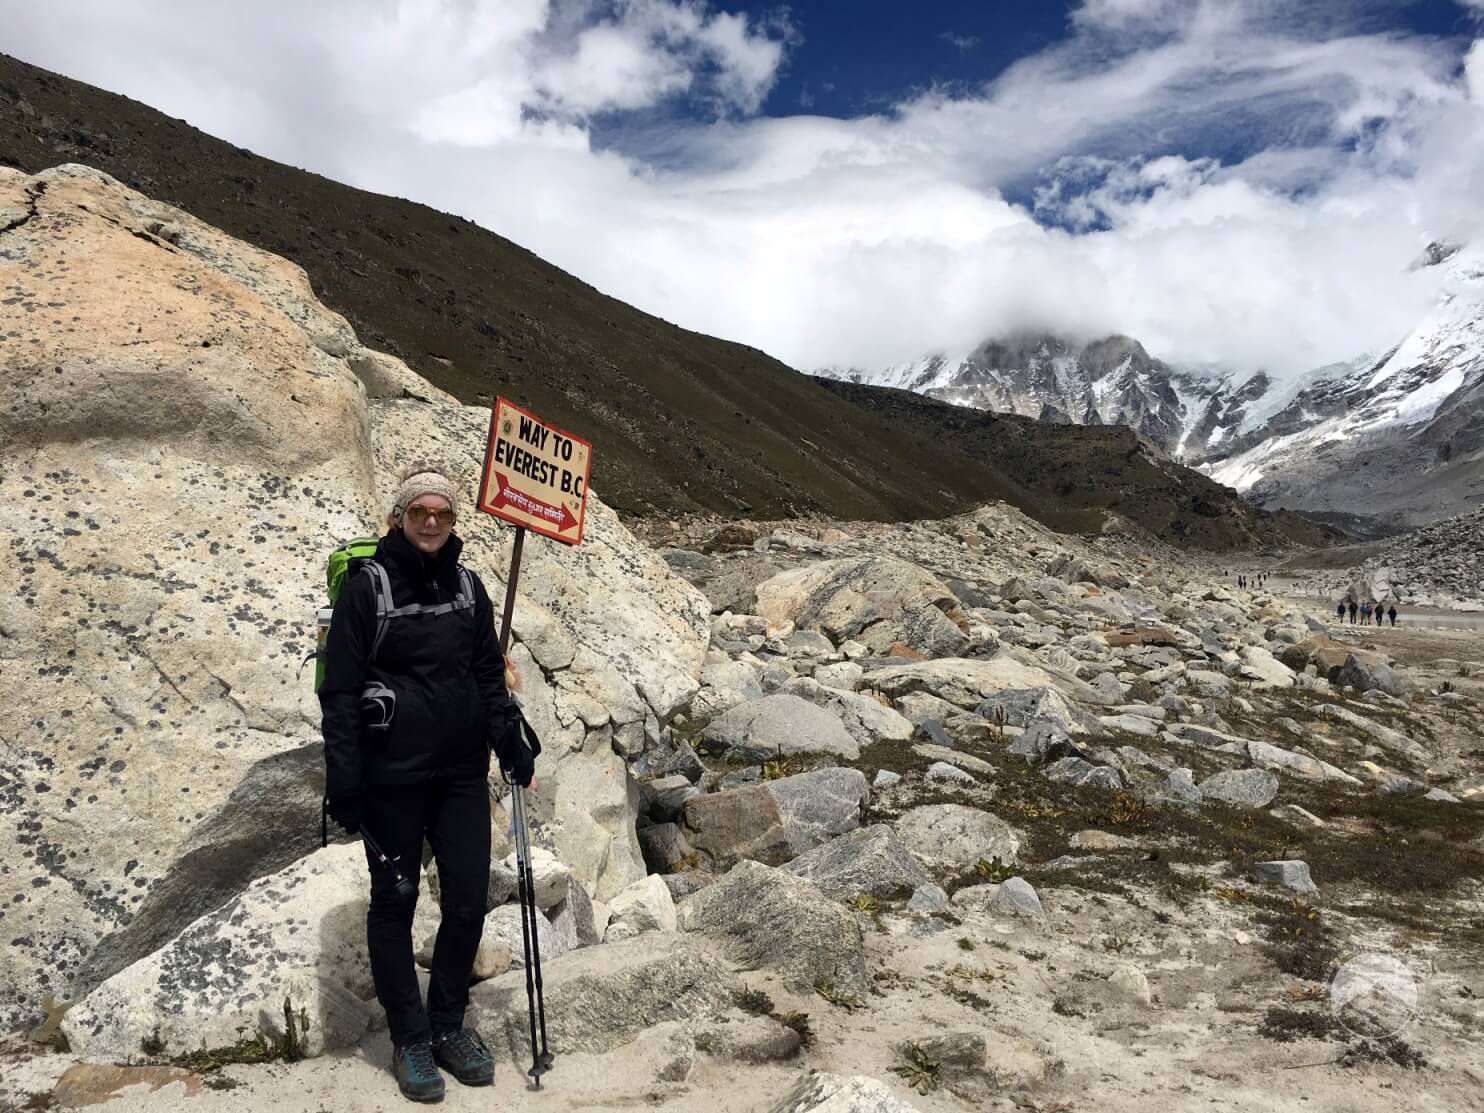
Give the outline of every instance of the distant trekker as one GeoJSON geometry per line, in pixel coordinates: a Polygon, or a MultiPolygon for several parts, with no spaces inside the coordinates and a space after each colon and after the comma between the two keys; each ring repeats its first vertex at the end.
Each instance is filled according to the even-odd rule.
{"type": "Polygon", "coordinates": [[[1358,606],[1355,600],[1351,599],[1348,604],[1348,608],[1349,620],[1351,624],[1355,624],[1357,616],[1358,606]]]}
{"type": "Polygon", "coordinates": [[[1368,601],[1363,601],[1360,606],[1360,625],[1369,625],[1372,613],[1372,604],[1368,601]]]}
{"type": "Polygon", "coordinates": [[[1343,623],[1345,619],[1346,609],[1346,603],[1342,600],[1337,604],[1336,613],[1338,623],[1343,623]]]}
{"type": "Polygon", "coordinates": [[[1389,617],[1391,626],[1395,628],[1397,615],[1397,610],[1395,604],[1391,604],[1387,613],[1389,617]]]}

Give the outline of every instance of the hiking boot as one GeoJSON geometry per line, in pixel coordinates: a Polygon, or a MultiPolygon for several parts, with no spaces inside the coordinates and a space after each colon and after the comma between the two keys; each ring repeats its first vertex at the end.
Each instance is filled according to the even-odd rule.
{"type": "Polygon", "coordinates": [[[464,1085],[479,1086],[492,1084],[494,1074],[494,1064],[485,1044],[477,1032],[462,1028],[456,1031],[434,1036],[433,1055],[436,1062],[464,1085]]]}
{"type": "Polygon", "coordinates": [[[393,1071],[402,1094],[409,1099],[418,1102],[435,1102],[443,1100],[445,1089],[444,1081],[435,1064],[433,1048],[429,1042],[424,1041],[394,1048],[393,1071]]]}

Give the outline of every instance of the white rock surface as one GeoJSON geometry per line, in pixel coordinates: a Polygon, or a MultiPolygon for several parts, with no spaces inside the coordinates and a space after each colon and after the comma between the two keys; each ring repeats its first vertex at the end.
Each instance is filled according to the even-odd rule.
{"type": "MultiPolygon", "coordinates": [[[[571,881],[571,871],[549,851],[542,847],[532,845],[530,865],[536,904],[542,910],[549,910],[567,898],[571,881]]],[[[513,852],[504,858],[500,864],[502,869],[514,877],[517,869],[517,857],[513,852]]]]}
{"type": "Polygon", "coordinates": [[[658,875],[651,875],[621,891],[608,903],[610,919],[603,937],[605,943],[620,941],[648,931],[677,931],[676,906],[669,890],[658,875]]]}
{"type": "Polygon", "coordinates": [[[956,869],[974,865],[980,858],[1010,864],[1018,860],[1020,837],[1008,824],[988,812],[958,804],[921,805],[903,814],[894,824],[898,837],[917,859],[933,868],[956,869]]]}
{"type": "Polygon", "coordinates": [[[917,1107],[899,1098],[884,1083],[865,1076],[846,1077],[820,1072],[811,1072],[769,1109],[767,1113],[917,1113],[917,1107]]]}
{"type": "Polygon", "coordinates": [[[285,998],[309,1017],[307,1052],[317,1054],[356,1043],[368,1028],[372,1013],[359,1002],[372,992],[365,956],[365,913],[367,898],[367,863],[360,843],[333,845],[249,886],[242,895],[191,924],[165,947],[114,975],[66,1013],[62,1029],[72,1050],[89,1057],[123,1060],[137,1055],[144,1040],[156,1041],[167,1055],[233,1045],[247,1034],[281,1027],[285,998]]]}
{"type": "MultiPolygon", "coordinates": [[[[30,1015],[45,991],[62,998],[145,956],[247,884],[309,853],[318,840],[319,711],[302,657],[312,646],[326,552],[337,540],[378,531],[399,471],[412,459],[440,458],[471,492],[482,463],[490,411],[458,404],[390,357],[363,348],[345,321],[318,303],[302,270],[84,167],[64,167],[33,178],[0,167],[0,208],[36,206],[38,216],[6,230],[0,285],[46,274],[46,297],[66,307],[66,329],[10,300],[0,307],[8,401],[0,415],[0,526],[20,543],[0,566],[0,657],[29,662],[0,685],[0,713],[28,725],[3,767],[18,796],[0,811],[0,839],[23,848],[24,863],[0,877],[8,938],[28,940],[0,951],[0,1022],[30,1015]],[[78,830],[88,831],[88,853],[70,855],[78,830]]],[[[626,760],[658,735],[658,722],[694,694],[710,633],[709,604],[591,495],[582,546],[527,543],[514,626],[527,710],[545,742],[531,814],[541,840],[603,897],[643,876],[626,760]]],[[[468,563],[499,598],[513,531],[482,514],[465,514],[458,525],[468,563]]]]}

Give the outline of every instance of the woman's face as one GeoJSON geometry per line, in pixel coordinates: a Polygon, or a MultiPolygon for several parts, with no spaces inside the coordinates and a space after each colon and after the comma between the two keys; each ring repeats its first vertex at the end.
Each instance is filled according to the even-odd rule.
{"type": "Polygon", "coordinates": [[[407,540],[416,548],[426,554],[434,554],[447,542],[456,519],[447,499],[436,494],[421,494],[413,500],[403,512],[402,531],[407,540]]]}

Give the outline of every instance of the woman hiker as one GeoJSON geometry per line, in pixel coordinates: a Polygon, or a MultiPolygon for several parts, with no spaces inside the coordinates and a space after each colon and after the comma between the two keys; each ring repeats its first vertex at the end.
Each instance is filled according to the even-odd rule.
{"type": "Polygon", "coordinates": [[[394,1047],[392,1068],[402,1094],[415,1101],[438,1101],[445,1093],[441,1067],[467,1086],[493,1082],[493,1061],[479,1034],[464,1025],[470,976],[484,924],[491,844],[488,774],[492,748],[512,783],[531,784],[535,754],[520,741],[488,594],[478,577],[458,564],[462,543],[452,532],[460,503],[456,486],[441,470],[421,465],[403,476],[374,559],[395,610],[417,605],[421,610],[377,622],[378,572],[370,564],[352,572],[336,603],[325,649],[325,678],[320,690],[329,815],[349,833],[364,828],[414,883],[399,896],[395,874],[367,850],[370,879],[367,941],[372,977],[394,1047]],[[426,1008],[415,973],[412,929],[424,838],[431,847],[439,875],[441,920],[433,951],[426,1008]]]}

